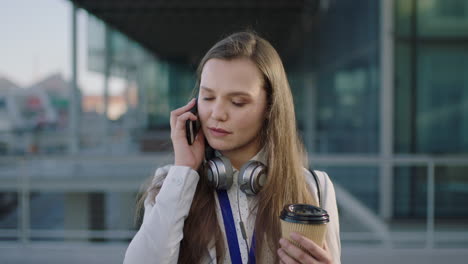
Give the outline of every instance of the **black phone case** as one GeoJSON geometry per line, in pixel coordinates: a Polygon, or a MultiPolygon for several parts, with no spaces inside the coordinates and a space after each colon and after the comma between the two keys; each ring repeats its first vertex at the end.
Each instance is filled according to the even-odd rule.
{"type": "MultiPolygon", "coordinates": [[[[186,127],[186,134],[187,140],[189,145],[192,145],[195,140],[195,138],[200,128],[200,124],[199,120],[194,121],[190,120],[187,120],[185,125],[186,127]]],[[[195,104],[189,111],[198,116],[197,106],[197,102],[196,100],[195,104]]]]}
{"type": "MultiPolygon", "coordinates": [[[[199,120],[194,121],[190,120],[187,120],[185,126],[186,124],[186,134],[187,140],[189,145],[192,145],[198,132],[201,127],[201,124],[199,120]]],[[[215,156],[214,151],[214,149],[210,146],[205,137],[205,160],[209,160],[215,156]]],[[[196,115],[198,118],[198,110],[197,105],[198,97],[195,104],[189,111],[196,115]]]]}

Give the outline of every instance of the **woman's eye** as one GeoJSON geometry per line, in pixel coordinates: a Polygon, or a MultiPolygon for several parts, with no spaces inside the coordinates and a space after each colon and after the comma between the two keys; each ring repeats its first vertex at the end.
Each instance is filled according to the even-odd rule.
{"type": "MultiPolygon", "coordinates": [[[[241,102],[236,102],[232,101],[232,104],[238,107],[241,107],[245,105],[247,103],[241,102]]],[[[203,97],[202,99],[205,101],[211,101],[215,99],[214,97],[203,97]]]]}
{"type": "Polygon", "coordinates": [[[245,106],[245,103],[239,102],[232,102],[235,106],[242,107],[244,104],[245,106]]]}

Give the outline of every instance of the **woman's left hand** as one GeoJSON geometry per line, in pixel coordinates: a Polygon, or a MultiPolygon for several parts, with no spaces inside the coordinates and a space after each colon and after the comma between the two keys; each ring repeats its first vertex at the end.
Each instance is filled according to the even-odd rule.
{"type": "Polygon", "coordinates": [[[326,246],[323,248],[320,247],[315,243],[311,240],[303,236],[296,233],[291,233],[291,238],[304,248],[304,250],[296,246],[287,240],[283,238],[279,240],[281,247],[277,252],[281,263],[289,264],[292,263],[296,264],[299,263],[322,263],[331,264],[332,262],[331,256],[327,250],[326,246]]]}

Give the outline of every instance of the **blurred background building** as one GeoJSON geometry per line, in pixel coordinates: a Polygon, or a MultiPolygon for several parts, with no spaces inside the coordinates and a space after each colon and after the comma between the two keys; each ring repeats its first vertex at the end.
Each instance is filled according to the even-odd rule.
{"type": "Polygon", "coordinates": [[[252,28],[272,43],[283,58],[294,96],[299,129],[309,152],[311,167],[328,171],[336,186],[342,233],[343,263],[464,263],[468,255],[468,103],[468,0],[220,0],[216,1],[82,0],[4,1],[0,5],[0,179],[0,263],[121,263],[126,247],[138,228],[135,218],[135,203],[140,186],[154,173],[155,168],[172,162],[169,120],[170,111],[184,104],[190,99],[195,83],[195,69],[202,56],[217,40],[235,31],[252,28]]]}

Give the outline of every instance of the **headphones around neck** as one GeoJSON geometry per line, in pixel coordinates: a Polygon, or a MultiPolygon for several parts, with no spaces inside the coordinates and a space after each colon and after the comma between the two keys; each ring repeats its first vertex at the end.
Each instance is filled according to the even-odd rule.
{"type": "MultiPolygon", "coordinates": [[[[241,191],[248,195],[252,196],[258,194],[264,185],[265,185],[267,174],[266,166],[262,163],[258,161],[251,160],[242,166],[238,175],[238,184],[241,191]]],[[[209,184],[217,190],[227,190],[233,185],[233,168],[231,163],[228,158],[221,156],[212,158],[206,161],[205,170],[209,184]]]]}

